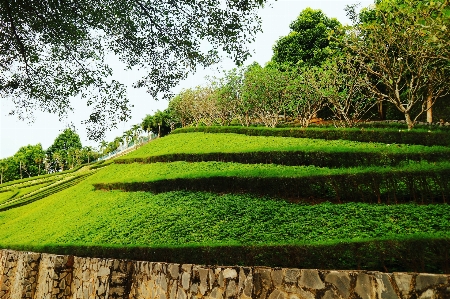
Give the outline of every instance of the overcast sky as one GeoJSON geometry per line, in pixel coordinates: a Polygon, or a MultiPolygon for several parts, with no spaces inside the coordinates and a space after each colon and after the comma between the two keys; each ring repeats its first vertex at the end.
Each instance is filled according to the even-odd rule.
{"type": "MultiPolygon", "coordinates": [[[[67,118],[61,121],[54,115],[43,113],[35,113],[35,122],[29,123],[18,120],[16,116],[9,116],[8,113],[12,107],[7,101],[3,100],[0,104],[0,158],[11,156],[22,146],[41,143],[44,149],[48,148],[59,134],[72,123],[75,127],[77,132],[80,136],[83,146],[88,145],[97,147],[98,143],[87,140],[85,127],[81,124],[82,120],[88,117],[90,111],[85,106],[84,102],[73,100],[72,104],[74,111],[70,113],[67,118]]],[[[366,7],[373,3],[373,0],[318,0],[314,1],[306,0],[279,0],[270,2],[260,13],[262,20],[263,33],[257,34],[255,43],[249,46],[255,52],[246,64],[256,61],[262,65],[269,61],[272,55],[272,47],[279,38],[289,33],[289,25],[305,7],[320,9],[329,17],[337,18],[342,24],[350,24],[344,10],[345,6],[350,4],[361,3],[361,7],[366,7]]],[[[107,132],[105,140],[112,141],[116,136],[120,136],[134,124],[140,123],[146,114],[151,114],[157,110],[164,110],[169,103],[163,100],[157,101],[151,99],[144,89],[135,89],[130,86],[141,77],[141,73],[134,71],[123,71],[123,66],[114,62],[110,64],[114,69],[116,79],[127,85],[129,98],[134,106],[132,110],[132,119],[125,123],[119,124],[117,128],[107,132]]],[[[230,69],[234,67],[231,61],[224,60],[221,64],[210,69],[198,70],[196,74],[191,76],[180,84],[174,91],[175,93],[184,88],[194,87],[206,83],[205,76],[218,75],[217,68],[230,69]]]]}

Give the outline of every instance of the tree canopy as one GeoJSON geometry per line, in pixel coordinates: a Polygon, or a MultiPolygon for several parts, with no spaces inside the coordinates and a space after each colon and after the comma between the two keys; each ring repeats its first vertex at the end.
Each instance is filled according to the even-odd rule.
{"type": "Polygon", "coordinates": [[[319,65],[333,52],[332,50],[338,45],[332,40],[330,40],[329,35],[339,28],[341,25],[337,19],[333,18],[329,18],[320,10],[316,10],[309,8],[305,8],[300,14],[297,19],[293,21],[290,25],[291,32],[286,36],[280,38],[273,47],[274,55],[273,53],[272,61],[279,64],[295,65],[302,62],[310,66],[319,65]]]}
{"type": "Polygon", "coordinates": [[[349,33],[346,40],[347,48],[354,53],[354,58],[373,79],[368,86],[371,92],[394,105],[405,117],[409,130],[413,127],[415,122],[422,113],[430,109],[437,99],[450,92],[450,84],[448,78],[450,71],[450,37],[449,33],[450,21],[450,4],[448,0],[429,1],[409,0],[383,0],[377,2],[375,6],[364,11],[358,20],[358,16],[351,7],[349,11],[356,23],[349,33]]]}
{"type": "Polygon", "coordinates": [[[130,117],[130,104],[126,96],[126,90],[123,84],[111,79],[112,70],[105,60],[107,53],[114,53],[129,69],[136,68],[145,70],[147,74],[135,83],[135,87],[144,87],[153,98],[168,96],[173,87],[198,65],[207,66],[219,60],[219,51],[224,51],[238,64],[243,62],[249,54],[246,44],[254,39],[254,35],[261,27],[256,11],[266,0],[229,0],[225,2],[216,0],[131,0],[27,1],[0,1],[0,97],[14,101],[14,112],[22,118],[38,109],[63,116],[71,108],[69,98],[80,95],[93,110],[86,120],[89,138],[100,140],[106,128],[130,117]]]}

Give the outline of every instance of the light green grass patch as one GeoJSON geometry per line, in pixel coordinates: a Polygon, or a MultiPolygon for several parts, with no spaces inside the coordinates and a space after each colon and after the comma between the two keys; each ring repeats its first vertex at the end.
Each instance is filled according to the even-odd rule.
{"type": "Polygon", "coordinates": [[[0,213],[0,243],[4,246],[11,244],[113,244],[117,245],[168,246],[186,244],[214,245],[221,244],[272,244],[311,243],[349,239],[356,240],[381,237],[398,237],[419,234],[427,234],[431,236],[450,235],[450,205],[423,205],[409,204],[388,206],[354,203],[335,205],[327,203],[316,205],[302,205],[245,195],[221,195],[199,192],[170,192],[156,195],[144,192],[93,191],[91,177],[75,186],[36,202],[0,213]]]}
{"type": "Polygon", "coordinates": [[[450,153],[450,148],[442,146],[430,146],[395,144],[373,143],[368,143],[344,140],[330,140],[283,137],[247,136],[246,135],[229,133],[187,133],[171,135],[155,140],[144,146],[126,155],[121,157],[122,159],[131,158],[141,158],[168,154],[187,153],[223,153],[244,152],[267,151],[312,151],[335,152],[366,152],[389,153],[418,153],[429,152],[450,153]]]}
{"type": "Polygon", "coordinates": [[[109,183],[122,182],[126,183],[135,182],[147,182],[167,179],[184,178],[198,178],[224,176],[233,177],[233,176],[244,177],[285,177],[294,178],[312,176],[320,176],[344,174],[352,174],[365,173],[374,171],[381,172],[406,171],[450,169],[450,162],[433,163],[421,162],[407,164],[397,167],[378,167],[342,168],[334,169],[322,167],[310,166],[287,166],[272,164],[249,164],[214,162],[198,162],[192,163],[188,162],[178,161],[179,162],[163,163],[141,164],[137,163],[127,164],[113,164],[93,175],[90,181],[94,183],[109,183]]]}

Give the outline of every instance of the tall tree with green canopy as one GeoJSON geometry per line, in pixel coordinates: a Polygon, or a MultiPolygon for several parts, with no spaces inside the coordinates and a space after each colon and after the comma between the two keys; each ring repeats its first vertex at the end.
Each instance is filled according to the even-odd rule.
{"type": "Polygon", "coordinates": [[[60,135],[59,134],[52,145],[48,148],[47,152],[47,156],[52,157],[52,160],[54,160],[54,154],[58,152],[58,161],[53,161],[52,164],[51,169],[55,171],[64,169],[68,169],[68,154],[69,150],[81,150],[82,146],[79,135],[75,131],[70,128],[66,128],[60,135]],[[63,167],[60,166],[63,165],[63,167]]]}
{"type": "Polygon", "coordinates": [[[425,1],[413,0],[381,0],[358,16],[351,8],[349,13],[357,23],[347,36],[346,45],[354,54],[354,59],[360,63],[368,74],[373,78],[368,86],[372,92],[384,100],[393,104],[404,116],[409,129],[413,128],[416,121],[421,114],[430,110],[436,100],[450,92],[450,82],[448,78],[450,70],[450,4],[448,0],[425,1]]]}
{"type": "Polygon", "coordinates": [[[249,56],[247,45],[260,29],[260,21],[256,10],[264,5],[265,0],[176,0],[144,0],[14,1],[0,1],[0,97],[14,102],[13,112],[24,118],[35,109],[57,114],[62,117],[71,107],[69,99],[74,96],[80,96],[92,110],[85,122],[88,126],[88,137],[100,141],[105,130],[130,117],[130,105],[126,96],[125,86],[112,78],[112,70],[104,58],[110,53],[116,55],[127,68],[145,70],[145,75],[135,83],[135,87],[145,87],[153,98],[170,96],[170,90],[198,66],[207,66],[218,61],[220,52],[224,52],[239,65],[249,56]]]}
{"type": "Polygon", "coordinates": [[[289,66],[295,65],[299,63],[303,63],[309,66],[318,66],[328,57],[332,54],[337,45],[329,36],[341,26],[340,22],[334,18],[329,18],[320,10],[316,10],[309,8],[305,8],[300,14],[297,19],[293,21],[290,25],[291,32],[286,36],[280,38],[273,47],[273,53],[272,61],[278,64],[286,64],[289,66]]]}

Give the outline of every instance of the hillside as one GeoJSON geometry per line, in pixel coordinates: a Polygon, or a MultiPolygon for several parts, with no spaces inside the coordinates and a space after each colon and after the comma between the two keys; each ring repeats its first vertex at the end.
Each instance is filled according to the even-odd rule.
{"type": "Polygon", "coordinates": [[[450,192],[450,149],[444,146],[396,145],[339,140],[328,141],[300,138],[251,136],[213,133],[187,133],[172,135],[156,140],[129,154],[113,161],[86,166],[72,172],[13,183],[0,187],[0,247],[84,255],[144,258],[180,262],[215,263],[322,268],[447,272],[450,230],[450,208],[447,202],[450,192]],[[354,160],[361,162],[363,166],[356,166],[354,160]]]}

